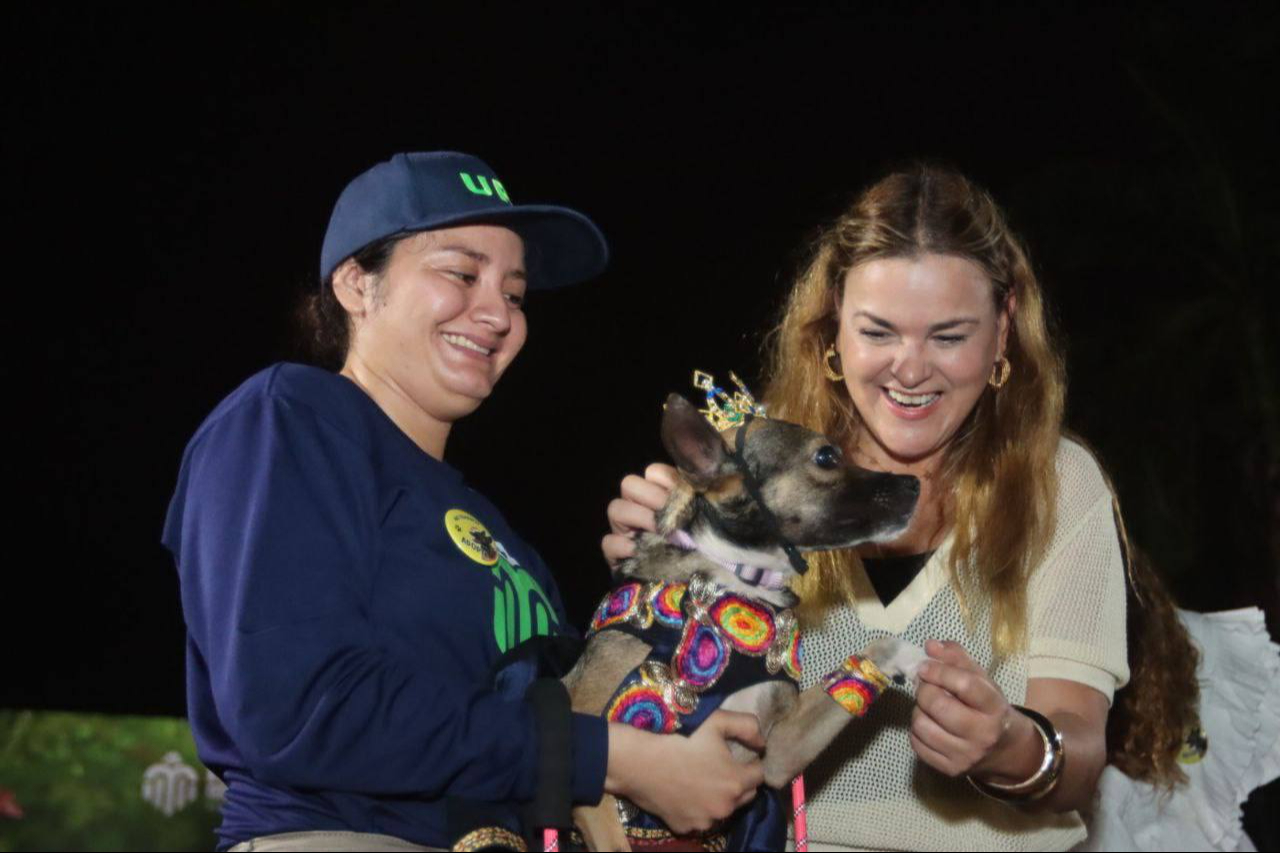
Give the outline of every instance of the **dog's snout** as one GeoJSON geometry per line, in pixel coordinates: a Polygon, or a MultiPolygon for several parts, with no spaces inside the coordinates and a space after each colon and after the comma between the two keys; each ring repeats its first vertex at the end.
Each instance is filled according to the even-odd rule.
{"type": "Polygon", "coordinates": [[[901,501],[906,500],[914,504],[920,493],[920,481],[914,476],[883,473],[878,476],[873,498],[875,504],[882,507],[888,507],[898,505],[901,501]]]}

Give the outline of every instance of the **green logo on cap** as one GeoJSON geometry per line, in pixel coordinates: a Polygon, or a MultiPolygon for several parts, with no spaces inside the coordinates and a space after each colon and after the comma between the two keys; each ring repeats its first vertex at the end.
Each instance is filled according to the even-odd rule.
{"type": "Polygon", "coordinates": [[[466,188],[473,194],[492,197],[495,193],[503,203],[512,204],[505,189],[501,182],[495,178],[489,179],[482,175],[477,175],[475,179],[468,173],[460,172],[459,174],[466,188]]]}

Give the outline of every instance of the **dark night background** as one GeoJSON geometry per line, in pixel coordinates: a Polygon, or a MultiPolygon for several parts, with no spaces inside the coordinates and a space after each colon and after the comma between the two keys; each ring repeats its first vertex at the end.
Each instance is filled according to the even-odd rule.
{"type": "MultiPolygon", "coordinates": [[[[183,446],[206,413],[244,378],[273,361],[293,357],[290,309],[312,278],[332,201],[349,178],[397,150],[460,149],[487,158],[517,201],[558,201],[590,213],[611,239],[614,262],[600,281],[531,301],[529,343],[492,400],[453,432],[448,455],[547,558],[580,625],[607,583],[598,544],[619,478],[660,457],[656,426],[662,396],[688,387],[691,368],[758,376],[760,344],[813,231],[888,167],[922,157],[953,164],[991,188],[1029,244],[1070,359],[1070,425],[1094,443],[1118,483],[1134,533],[1193,610],[1261,605],[1279,634],[1280,394],[1277,345],[1280,269],[1276,102],[1280,18],[1263,4],[1082,12],[1051,4],[1009,12],[960,4],[722,7],[719,15],[689,18],[664,5],[565,11],[485,5],[379,5],[333,11],[260,3],[192,12],[45,8],[6,12],[7,85],[9,414],[3,424],[9,494],[0,706],[183,714],[183,631],[175,573],[157,538],[183,446]]],[[[1254,803],[1249,824],[1261,849],[1280,843],[1274,808],[1254,803]]]]}

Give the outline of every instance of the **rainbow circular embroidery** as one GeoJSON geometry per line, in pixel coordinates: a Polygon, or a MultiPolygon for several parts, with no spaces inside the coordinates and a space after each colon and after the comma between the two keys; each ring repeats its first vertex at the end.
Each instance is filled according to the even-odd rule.
{"type": "Polygon", "coordinates": [[[663,584],[652,597],[651,604],[653,615],[658,622],[668,627],[679,628],[683,622],[682,602],[686,591],[686,585],[682,583],[663,584]]]}
{"type": "Polygon", "coordinates": [[[597,631],[628,619],[637,612],[641,601],[642,584],[634,582],[619,587],[612,592],[601,604],[594,616],[591,625],[591,631],[597,631]]]}
{"type": "Polygon", "coordinates": [[[679,645],[673,657],[673,666],[676,679],[682,680],[697,692],[713,685],[723,673],[729,661],[730,651],[724,640],[714,627],[691,621],[687,625],[679,645]]]}
{"type": "Polygon", "coordinates": [[[710,616],[740,652],[756,655],[764,654],[772,644],[777,634],[772,614],[764,608],[737,596],[729,595],[716,602],[710,610],[710,616]]]}
{"type": "Polygon", "coordinates": [[[665,703],[660,689],[652,685],[640,682],[624,688],[613,701],[606,714],[607,721],[624,723],[650,732],[666,734],[674,732],[678,727],[678,717],[665,703]]]}
{"type": "Polygon", "coordinates": [[[872,685],[847,673],[837,677],[831,677],[826,686],[826,692],[850,714],[856,717],[863,717],[870,706],[878,697],[878,693],[872,685]]]}
{"type": "Polygon", "coordinates": [[[783,664],[788,674],[794,679],[800,681],[803,667],[803,648],[801,634],[799,626],[795,625],[792,630],[788,647],[783,664]]]}

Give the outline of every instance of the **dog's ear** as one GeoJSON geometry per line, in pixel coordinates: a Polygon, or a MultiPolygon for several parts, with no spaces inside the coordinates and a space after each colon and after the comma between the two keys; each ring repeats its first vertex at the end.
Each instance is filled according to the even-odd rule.
{"type": "Polygon", "coordinates": [[[680,470],[695,488],[706,488],[722,475],[728,452],[719,434],[684,397],[674,393],[669,395],[665,403],[661,429],[661,435],[664,446],[680,470]]]}

